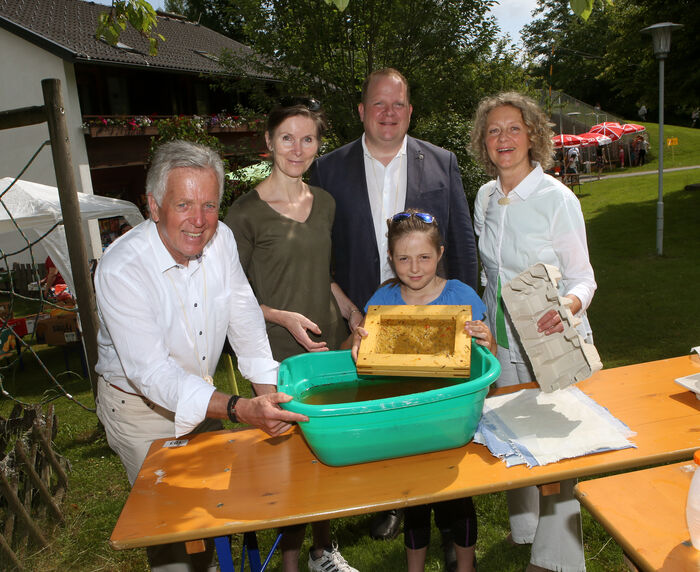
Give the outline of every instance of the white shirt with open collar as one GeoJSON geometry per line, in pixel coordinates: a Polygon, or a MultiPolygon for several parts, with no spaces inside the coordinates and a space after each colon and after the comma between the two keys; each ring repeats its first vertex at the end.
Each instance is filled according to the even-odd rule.
{"type": "MultiPolygon", "coordinates": [[[[583,321],[578,330],[584,338],[591,333],[585,311],[590,304],[597,286],[588,253],[585,224],[579,200],[570,189],[543,171],[538,162],[534,168],[508,195],[508,204],[499,204],[499,199],[505,198],[499,178],[480,187],[474,206],[474,228],[479,240],[480,259],[486,276],[486,287],[483,298],[488,310],[489,324],[495,328],[498,277],[503,285],[537,262],[542,262],[558,267],[562,275],[559,285],[560,296],[574,294],[581,300],[582,308],[578,315],[583,321]]],[[[514,340],[510,325],[506,319],[508,339],[514,340]]],[[[519,354],[516,346],[511,353],[519,354]]]]}
{"type": "Polygon", "coordinates": [[[256,384],[276,384],[278,364],[272,357],[262,313],[240,264],[234,238],[229,228],[221,223],[199,258],[190,261],[188,266],[177,265],[158,235],[156,224],[148,219],[118,240],[106,251],[97,268],[95,283],[99,322],[97,372],[109,383],[125,391],[138,394],[175,413],[176,436],[190,432],[203,420],[214,388],[204,377],[213,376],[227,335],[236,354],[241,373],[256,384]]]}
{"type": "Polygon", "coordinates": [[[363,151],[365,174],[371,211],[380,261],[380,283],[395,276],[388,258],[387,219],[404,210],[406,201],[407,187],[407,136],[404,136],[401,147],[393,159],[386,167],[378,160],[373,157],[367,147],[364,132],[361,139],[363,151]]]}

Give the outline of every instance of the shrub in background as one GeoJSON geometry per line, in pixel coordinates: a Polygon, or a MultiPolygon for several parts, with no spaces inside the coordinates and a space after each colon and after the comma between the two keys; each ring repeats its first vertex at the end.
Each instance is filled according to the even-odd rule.
{"type": "MultiPolygon", "coordinates": [[[[184,140],[206,145],[214,149],[221,155],[224,166],[224,170],[227,175],[224,180],[224,193],[221,202],[219,216],[223,219],[230,204],[241,194],[254,187],[258,181],[253,184],[238,179],[233,173],[243,170],[237,168],[241,165],[248,165],[259,158],[259,154],[248,147],[240,147],[235,150],[236,165],[233,169],[225,154],[226,149],[217,137],[209,133],[209,128],[213,126],[211,121],[206,118],[198,116],[181,116],[170,118],[158,119],[153,122],[158,129],[158,135],[152,137],[149,150],[149,163],[158,146],[166,142],[174,140],[184,140]]],[[[248,110],[239,109],[235,118],[238,122],[234,125],[229,125],[221,121],[217,122],[220,127],[237,127],[247,124],[249,129],[261,130],[265,123],[259,116],[248,110]],[[251,117],[247,121],[244,117],[251,117]]]]}
{"type": "Polygon", "coordinates": [[[457,157],[467,200],[472,207],[478,188],[490,179],[480,165],[472,156],[467,149],[470,140],[471,122],[455,112],[449,111],[448,112],[434,113],[419,119],[412,130],[411,135],[429,142],[454,152],[457,157]]]}

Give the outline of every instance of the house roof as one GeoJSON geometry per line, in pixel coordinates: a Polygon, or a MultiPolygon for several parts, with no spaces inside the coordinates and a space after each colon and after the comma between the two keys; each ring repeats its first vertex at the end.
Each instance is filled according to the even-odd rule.
{"type": "MultiPolygon", "coordinates": [[[[157,56],[148,55],[148,41],[129,25],[120,36],[120,47],[111,46],[95,36],[99,15],[109,10],[107,6],[81,0],[0,0],[0,26],[66,60],[77,62],[219,75],[227,73],[216,57],[225,50],[250,61],[260,59],[251,48],[205,27],[167,13],[159,12],[155,32],[163,36],[166,41],[159,41],[157,56]]],[[[244,70],[252,77],[270,80],[274,77],[251,66],[244,70]]]]}

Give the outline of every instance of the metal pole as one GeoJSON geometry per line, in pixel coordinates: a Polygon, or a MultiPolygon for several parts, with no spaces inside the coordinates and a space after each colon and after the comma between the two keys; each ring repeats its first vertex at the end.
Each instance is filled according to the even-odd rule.
{"type": "MultiPolygon", "coordinates": [[[[560,135],[563,134],[562,117],[562,110],[563,108],[561,102],[561,98],[560,95],[558,99],[559,115],[560,131],[560,135]]],[[[563,146],[563,141],[562,143],[562,148],[563,146]]]]}
{"type": "Polygon", "coordinates": [[[97,360],[97,344],[96,340],[98,327],[95,297],[88,264],[87,252],[82,229],[82,221],[77,193],[77,188],[71,158],[70,143],[59,79],[45,79],[41,81],[53,158],[71,268],[76,294],[84,344],[87,356],[88,370],[94,396],[96,396],[96,385],[97,377],[94,371],[97,360]]]}
{"type": "Polygon", "coordinates": [[[657,225],[656,226],[657,232],[656,245],[657,255],[663,255],[663,238],[664,216],[663,191],[663,164],[664,142],[664,57],[659,57],[659,156],[658,179],[657,225]]]}

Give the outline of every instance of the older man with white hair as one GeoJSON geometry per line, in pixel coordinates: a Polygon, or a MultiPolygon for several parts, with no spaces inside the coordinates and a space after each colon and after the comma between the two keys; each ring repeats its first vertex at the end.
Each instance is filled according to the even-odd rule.
{"type": "MultiPolygon", "coordinates": [[[[271,435],[280,435],[294,422],[308,419],[278,407],[292,397],[276,392],[278,363],[272,358],[262,313],[239,262],[235,240],[227,226],[218,224],[218,211],[223,189],[223,166],[219,155],[208,147],[177,140],[160,146],[145,181],[151,217],[109,246],[96,270],[95,283],[99,319],[97,371],[99,375],[97,414],[104,425],[110,447],[119,455],[132,485],[154,439],[223,428],[219,420],[227,418],[261,428],[271,435]],[[212,380],[226,337],[235,351],[242,374],[251,380],[258,396],[248,400],[217,391],[212,380]]],[[[209,554],[197,566],[185,552],[183,544],[149,548],[149,561],[156,570],[182,570],[207,569],[209,554]]]]}

